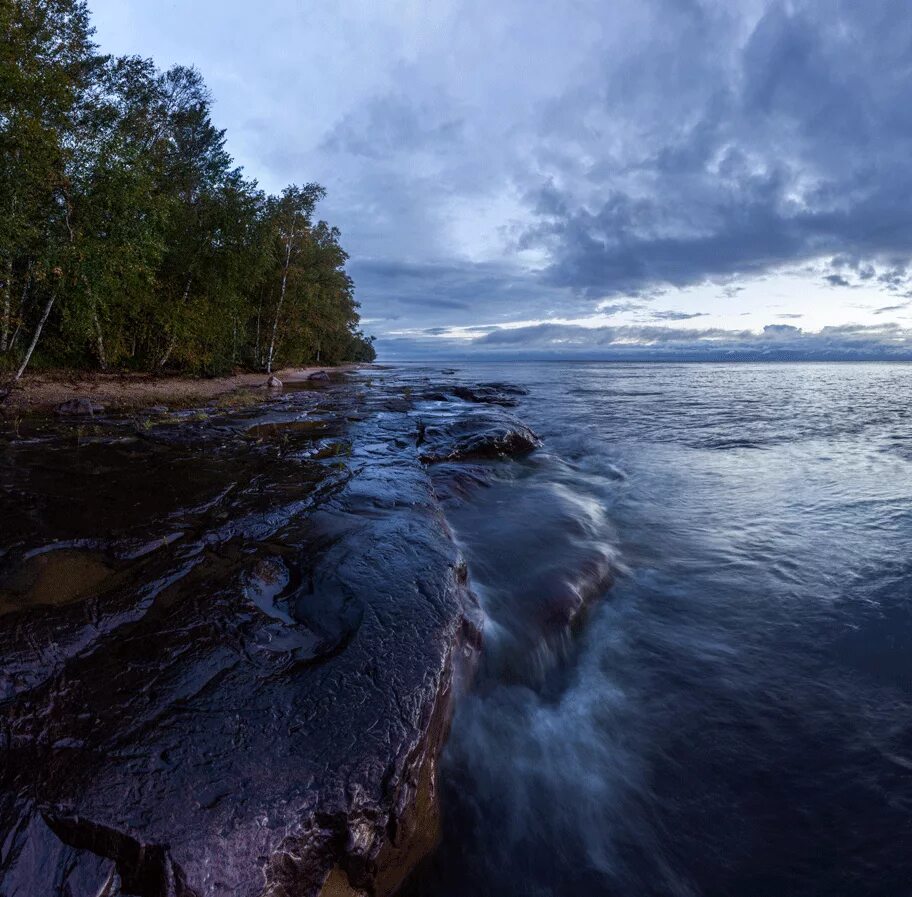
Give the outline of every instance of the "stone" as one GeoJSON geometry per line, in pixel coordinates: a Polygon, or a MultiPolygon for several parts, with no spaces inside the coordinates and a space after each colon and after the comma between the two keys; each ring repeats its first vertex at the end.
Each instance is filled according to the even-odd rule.
{"type": "Polygon", "coordinates": [[[281,380],[277,377],[275,375],[271,375],[266,382],[266,386],[268,389],[279,390],[283,389],[283,384],[281,380]]]}
{"type": "Polygon", "coordinates": [[[63,416],[92,416],[98,413],[103,413],[105,407],[88,398],[82,397],[77,397],[64,402],[57,406],[56,413],[63,416]]]}
{"type": "Polygon", "coordinates": [[[434,426],[426,426],[422,434],[421,459],[426,464],[477,459],[496,459],[521,457],[534,451],[541,443],[537,435],[523,423],[505,412],[497,414],[492,409],[489,413],[466,415],[434,426]]]}
{"type": "Polygon", "coordinates": [[[503,407],[512,407],[518,404],[516,399],[513,395],[509,395],[504,391],[487,386],[457,386],[452,389],[453,395],[464,401],[481,404],[488,404],[499,405],[503,407]]]}
{"type": "Polygon", "coordinates": [[[309,374],[307,379],[311,381],[329,381],[330,378],[326,371],[320,370],[321,371],[316,371],[309,374]]]}

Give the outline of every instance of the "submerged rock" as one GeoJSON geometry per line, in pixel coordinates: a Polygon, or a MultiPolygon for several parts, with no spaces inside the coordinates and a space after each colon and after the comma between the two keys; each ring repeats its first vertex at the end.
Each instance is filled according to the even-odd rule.
{"type": "Polygon", "coordinates": [[[499,388],[481,385],[472,387],[464,386],[457,386],[452,389],[453,395],[465,401],[482,404],[490,404],[511,407],[517,405],[517,400],[514,396],[499,388]]]}
{"type": "Polygon", "coordinates": [[[63,416],[92,416],[97,413],[104,413],[104,406],[88,398],[82,397],[78,397],[64,402],[57,406],[56,413],[63,416]]]}
{"type": "Polygon", "coordinates": [[[329,381],[330,378],[326,371],[321,370],[319,371],[315,371],[308,375],[307,379],[311,381],[329,381]]]}
{"type": "Polygon", "coordinates": [[[489,413],[468,415],[438,425],[426,426],[422,431],[421,460],[427,464],[473,459],[489,459],[519,457],[530,453],[541,445],[540,439],[532,430],[520,421],[506,413],[498,414],[489,413]]]}
{"type": "Polygon", "coordinates": [[[519,385],[503,382],[488,382],[479,385],[483,388],[494,390],[499,392],[517,396],[524,396],[529,395],[529,390],[525,387],[519,385]]]}

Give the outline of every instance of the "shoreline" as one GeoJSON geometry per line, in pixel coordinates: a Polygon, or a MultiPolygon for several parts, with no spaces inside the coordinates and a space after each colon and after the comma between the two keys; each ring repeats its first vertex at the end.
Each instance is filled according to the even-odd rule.
{"type": "MultiPolygon", "coordinates": [[[[382,378],[369,390],[354,378],[288,391],[285,402],[262,401],[261,408],[228,407],[176,427],[156,418],[138,427],[111,414],[98,423],[84,452],[66,421],[48,420],[41,439],[12,438],[8,509],[28,515],[27,526],[11,512],[3,516],[12,546],[0,584],[7,591],[6,670],[0,678],[1,729],[12,734],[2,789],[3,828],[20,833],[4,883],[46,892],[58,881],[90,882],[92,894],[117,879],[209,897],[274,893],[391,897],[442,839],[439,768],[457,697],[472,679],[482,646],[483,618],[461,550],[454,540],[429,468],[440,462],[444,484],[464,461],[508,460],[537,448],[537,438],[503,408],[516,392],[382,378]],[[455,404],[445,422],[415,431],[414,403],[445,395],[455,404]],[[67,513],[43,513],[48,495],[67,513]],[[56,684],[65,667],[66,688],[56,684]]],[[[264,383],[262,374],[208,384],[224,391],[264,383]]],[[[315,369],[283,372],[291,385],[315,369]]]]}
{"type": "MultiPolygon", "coordinates": [[[[266,384],[270,375],[264,372],[242,373],[210,378],[200,378],[185,376],[159,376],[136,373],[92,373],[61,371],[31,374],[10,387],[5,397],[0,390],[0,412],[3,416],[50,413],[59,405],[72,399],[86,398],[112,412],[139,410],[158,405],[168,405],[170,409],[185,409],[244,390],[253,390],[267,394],[266,384]]],[[[373,367],[367,363],[348,363],[336,366],[312,366],[282,369],[274,373],[283,383],[301,383],[315,372],[342,373],[373,367]]]]}

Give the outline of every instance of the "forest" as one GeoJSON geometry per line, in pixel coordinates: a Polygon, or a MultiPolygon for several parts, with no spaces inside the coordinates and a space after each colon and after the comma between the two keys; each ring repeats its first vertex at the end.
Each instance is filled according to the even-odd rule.
{"type": "Polygon", "coordinates": [[[282,366],[373,360],[373,341],[360,332],[358,308],[338,229],[314,215],[325,192],[319,184],[290,185],[276,195],[266,193],[235,164],[226,148],[226,135],[211,121],[211,96],[198,70],[180,65],[162,72],[147,58],[104,55],[95,44],[87,5],[81,0],[0,0],[0,377],[19,379],[28,367],[219,375],[239,368],[269,372],[282,366]]]}

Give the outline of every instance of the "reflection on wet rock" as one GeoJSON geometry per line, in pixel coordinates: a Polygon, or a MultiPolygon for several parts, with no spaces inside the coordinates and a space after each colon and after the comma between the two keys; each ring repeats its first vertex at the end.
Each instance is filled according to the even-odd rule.
{"type": "Polygon", "coordinates": [[[535,433],[522,422],[506,413],[490,412],[460,416],[424,428],[421,449],[421,460],[429,464],[447,461],[520,457],[530,453],[541,444],[535,433]]]}
{"type": "Polygon", "coordinates": [[[434,844],[438,829],[437,765],[461,668],[470,668],[480,643],[480,615],[434,488],[421,459],[495,459],[528,453],[539,444],[533,432],[505,414],[455,403],[428,425],[426,446],[415,448],[418,390],[389,376],[386,380],[292,384],[267,406],[211,408],[152,421],[106,420],[86,443],[61,421],[34,421],[19,434],[6,433],[0,467],[2,492],[0,576],[0,751],[1,892],[6,897],[46,894],[194,897],[352,893],[390,894],[434,844]]]}

